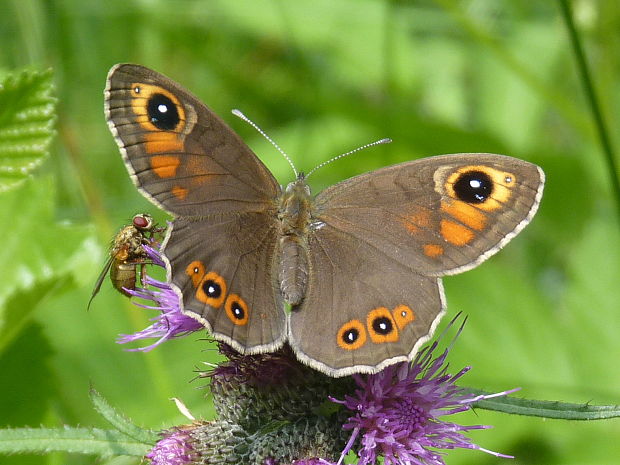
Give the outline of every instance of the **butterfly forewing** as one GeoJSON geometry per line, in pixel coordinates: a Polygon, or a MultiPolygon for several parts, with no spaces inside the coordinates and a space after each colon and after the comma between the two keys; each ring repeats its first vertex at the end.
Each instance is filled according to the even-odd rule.
{"type": "Polygon", "coordinates": [[[179,85],[159,73],[140,66],[124,64],[116,66],[110,71],[106,91],[106,116],[134,181],[144,194],[158,205],[177,216],[198,216],[219,213],[264,210],[277,196],[280,189],[275,179],[262,163],[240,138],[211,110],[179,85]]]}
{"type": "Polygon", "coordinates": [[[319,194],[316,200],[318,219],[346,232],[372,248],[376,248],[396,262],[409,267],[418,274],[437,276],[462,272],[475,266],[495,253],[528,223],[538,208],[545,176],[536,165],[509,157],[492,154],[454,154],[423,159],[396,165],[354,177],[327,189],[319,194]]]}

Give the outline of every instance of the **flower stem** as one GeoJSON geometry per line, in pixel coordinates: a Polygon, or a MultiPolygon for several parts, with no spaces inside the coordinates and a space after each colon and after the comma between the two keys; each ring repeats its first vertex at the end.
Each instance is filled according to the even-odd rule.
{"type": "Polygon", "coordinates": [[[576,29],[569,0],[559,0],[562,17],[566,26],[577,63],[578,70],[590,107],[606,162],[611,178],[612,188],[615,195],[615,201],[618,211],[618,219],[620,222],[620,172],[616,163],[615,154],[606,124],[604,120],[598,98],[592,80],[579,35],[576,29]]]}
{"type": "MultiPolygon", "coordinates": [[[[553,401],[548,401],[509,397],[501,397],[477,401],[473,404],[474,408],[479,408],[507,413],[545,418],[575,420],[596,420],[620,417],[620,405],[599,406],[587,404],[576,404],[553,401]]],[[[468,387],[468,391],[475,395],[484,394],[491,394],[484,391],[468,387]]]]}

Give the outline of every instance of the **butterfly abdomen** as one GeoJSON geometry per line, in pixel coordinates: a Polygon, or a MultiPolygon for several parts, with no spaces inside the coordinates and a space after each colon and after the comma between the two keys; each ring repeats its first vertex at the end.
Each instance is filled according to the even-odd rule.
{"type": "Polygon", "coordinates": [[[285,236],[280,239],[279,245],[280,247],[280,257],[278,278],[282,295],[287,303],[291,305],[298,305],[304,298],[308,277],[308,263],[306,249],[301,243],[302,239],[296,236],[285,236]]]}
{"type": "Polygon", "coordinates": [[[278,216],[279,224],[278,276],[281,294],[286,302],[291,305],[298,305],[304,298],[308,277],[308,265],[306,237],[311,218],[311,201],[310,190],[302,176],[295,181],[289,184],[280,199],[278,216]]]}

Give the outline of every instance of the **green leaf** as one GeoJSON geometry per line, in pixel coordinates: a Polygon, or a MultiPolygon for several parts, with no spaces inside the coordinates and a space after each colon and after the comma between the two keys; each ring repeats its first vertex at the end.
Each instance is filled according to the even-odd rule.
{"type": "Polygon", "coordinates": [[[96,410],[111,424],[120,432],[142,443],[149,445],[153,445],[160,438],[157,432],[153,430],[140,428],[132,422],[120,412],[112,407],[94,388],[91,388],[90,393],[91,400],[96,410]]]}
{"type": "Polygon", "coordinates": [[[55,184],[50,177],[42,177],[25,183],[17,189],[0,194],[0,223],[7,225],[0,250],[0,312],[0,351],[10,343],[26,325],[43,300],[66,285],[68,278],[79,282],[81,271],[92,265],[93,247],[86,246],[89,236],[88,228],[56,223],[53,217],[53,205],[55,194],[55,184]]]}
{"type": "MultiPolygon", "coordinates": [[[[572,420],[599,420],[620,417],[620,405],[614,405],[600,406],[587,404],[578,404],[553,401],[536,400],[506,396],[477,401],[474,405],[478,408],[497,411],[512,414],[541,417],[546,418],[572,420]]],[[[476,389],[468,388],[471,393],[477,395],[487,395],[491,393],[476,389]]]]}
{"type": "Polygon", "coordinates": [[[55,119],[54,109],[56,100],[52,95],[52,74],[50,70],[44,72],[32,71],[25,71],[16,76],[9,76],[0,83],[0,192],[4,191],[16,186],[25,180],[28,176],[48,155],[48,149],[54,133],[53,126],[55,119]]]}
{"type": "Polygon", "coordinates": [[[149,445],[136,441],[117,431],[94,428],[67,428],[62,429],[46,428],[16,428],[0,430],[0,453],[47,453],[55,451],[93,455],[106,457],[117,455],[143,456],[150,449],[149,445]]]}
{"type": "Polygon", "coordinates": [[[44,331],[42,325],[37,323],[29,325],[11,345],[4,352],[0,353],[0,366],[2,370],[0,385],[0,411],[3,425],[10,425],[17,426],[42,424],[46,419],[47,411],[57,393],[54,382],[54,373],[50,362],[53,352],[52,346],[44,331]]]}

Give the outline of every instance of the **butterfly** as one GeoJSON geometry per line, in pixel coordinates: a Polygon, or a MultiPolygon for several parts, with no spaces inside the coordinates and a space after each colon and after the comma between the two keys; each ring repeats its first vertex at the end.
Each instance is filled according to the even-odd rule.
{"type": "Polygon", "coordinates": [[[137,277],[137,268],[140,267],[140,280],[144,278],[144,266],[150,261],[142,245],[149,244],[154,234],[161,233],[161,229],[157,227],[150,215],[144,213],[134,215],[131,224],[120,229],[113,240],[108,259],[97,280],[87,307],[89,309],[93,299],[98,293],[105,278],[109,272],[110,279],[115,289],[127,296],[131,296],[127,291],[135,289],[137,277]]]}
{"type": "Polygon", "coordinates": [[[144,196],[174,217],[162,246],[170,283],[180,298],[181,311],[203,323],[215,338],[246,354],[272,352],[289,343],[299,360],[335,378],[355,373],[374,373],[393,363],[410,359],[432,335],[446,309],[441,277],[469,270],[493,255],[529,223],[537,209],[543,192],[544,172],[536,165],[506,156],[478,153],[437,156],[398,164],[356,176],[332,186],[313,196],[303,174],[282,189],[272,174],[242,140],[213,111],[177,83],[147,67],[121,63],[110,70],[105,91],[105,110],[108,123],[133,181],[144,196]]]}

